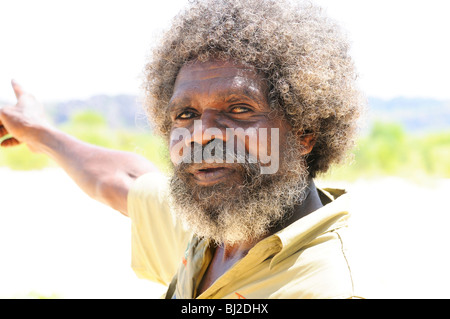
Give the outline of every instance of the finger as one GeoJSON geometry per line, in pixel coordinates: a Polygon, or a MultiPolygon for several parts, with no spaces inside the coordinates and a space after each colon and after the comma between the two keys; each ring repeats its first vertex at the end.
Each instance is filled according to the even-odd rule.
{"type": "Polygon", "coordinates": [[[0,138],[2,138],[4,136],[8,134],[8,132],[4,126],[0,124],[0,138]]]}
{"type": "Polygon", "coordinates": [[[3,147],[11,147],[16,146],[20,144],[21,144],[17,139],[13,138],[9,138],[1,142],[0,146],[3,147]]]}
{"type": "Polygon", "coordinates": [[[25,92],[21,85],[19,85],[13,78],[11,81],[11,84],[13,88],[16,98],[19,99],[25,92]]]}

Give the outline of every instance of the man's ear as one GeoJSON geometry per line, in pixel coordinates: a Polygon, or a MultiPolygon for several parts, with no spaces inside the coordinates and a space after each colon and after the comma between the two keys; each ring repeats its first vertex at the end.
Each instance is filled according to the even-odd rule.
{"type": "Polygon", "coordinates": [[[314,133],[306,131],[299,131],[298,134],[299,141],[300,143],[303,147],[302,151],[302,155],[304,155],[309,154],[312,150],[316,142],[316,136],[314,133]]]}

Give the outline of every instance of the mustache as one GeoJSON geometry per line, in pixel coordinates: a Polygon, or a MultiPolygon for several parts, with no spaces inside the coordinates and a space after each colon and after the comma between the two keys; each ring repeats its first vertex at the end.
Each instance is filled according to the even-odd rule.
{"type": "Polygon", "coordinates": [[[235,148],[231,149],[232,148],[227,147],[225,142],[219,139],[215,139],[211,141],[204,145],[194,142],[191,147],[191,152],[182,155],[182,162],[193,162],[197,163],[202,162],[210,163],[214,162],[219,163],[219,162],[234,163],[256,163],[257,161],[256,157],[250,154],[240,147],[235,148]]]}
{"type": "Polygon", "coordinates": [[[219,166],[223,162],[227,166],[232,167],[236,170],[241,172],[244,176],[253,177],[259,176],[261,171],[261,164],[256,157],[241,149],[231,149],[226,147],[223,141],[216,139],[204,145],[194,142],[191,148],[191,152],[188,152],[181,157],[181,162],[174,169],[179,173],[187,173],[191,167],[197,164],[213,164],[219,166]]]}

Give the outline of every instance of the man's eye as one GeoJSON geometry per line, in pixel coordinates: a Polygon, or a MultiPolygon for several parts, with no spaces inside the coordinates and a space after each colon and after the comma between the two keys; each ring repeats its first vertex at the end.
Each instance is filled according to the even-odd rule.
{"type": "Polygon", "coordinates": [[[237,106],[231,109],[231,113],[237,114],[246,113],[250,111],[251,110],[247,107],[243,106],[237,106]]]}
{"type": "Polygon", "coordinates": [[[195,113],[190,111],[185,111],[181,113],[177,116],[177,119],[190,119],[194,117],[195,117],[195,113]]]}

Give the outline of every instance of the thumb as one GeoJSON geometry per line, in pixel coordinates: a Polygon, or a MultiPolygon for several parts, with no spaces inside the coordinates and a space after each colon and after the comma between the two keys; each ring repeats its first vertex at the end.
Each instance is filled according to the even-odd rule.
{"type": "Polygon", "coordinates": [[[19,85],[13,78],[11,81],[11,84],[13,88],[16,98],[19,99],[25,92],[21,85],[19,85]]]}

